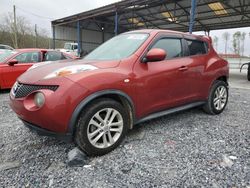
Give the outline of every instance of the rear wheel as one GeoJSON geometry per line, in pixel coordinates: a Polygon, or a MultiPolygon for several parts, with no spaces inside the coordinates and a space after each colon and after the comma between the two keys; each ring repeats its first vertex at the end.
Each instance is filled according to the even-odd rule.
{"type": "Polygon", "coordinates": [[[206,113],[214,115],[216,114],[220,114],[225,108],[227,104],[228,100],[228,88],[227,84],[223,81],[219,80],[216,80],[210,90],[209,96],[207,101],[203,108],[206,113]]]}
{"type": "Polygon", "coordinates": [[[78,146],[83,150],[89,155],[102,155],[107,153],[111,151],[118,146],[124,137],[128,129],[128,119],[129,117],[127,112],[121,104],[111,99],[107,98],[103,98],[95,101],[88,106],[82,113],[77,125],[77,129],[75,135],[75,140],[78,146]]]}

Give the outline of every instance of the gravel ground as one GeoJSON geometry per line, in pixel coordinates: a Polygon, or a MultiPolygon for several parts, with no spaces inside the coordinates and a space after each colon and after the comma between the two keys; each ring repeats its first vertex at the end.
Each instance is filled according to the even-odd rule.
{"type": "Polygon", "coordinates": [[[250,187],[250,125],[249,121],[250,103],[249,90],[239,89],[231,89],[230,100],[226,110],[220,116],[210,116],[204,113],[199,109],[195,109],[167,116],[141,124],[129,133],[122,145],[112,152],[102,157],[90,158],[87,166],[77,167],[70,167],[66,165],[68,151],[74,148],[74,144],[66,144],[51,138],[37,136],[22,125],[21,121],[17,118],[8,105],[8,91],[0,92],[0,183],[1,187],[212,187],[216,188],[225,187],[250,187]]]}

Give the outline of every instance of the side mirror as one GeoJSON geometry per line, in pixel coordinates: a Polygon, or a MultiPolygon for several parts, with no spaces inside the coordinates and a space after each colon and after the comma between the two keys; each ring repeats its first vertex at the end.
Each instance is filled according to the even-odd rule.
{"type": "Polygon", "coordinates": [[[162,49],[158,48],[154,48],[150,50],[149,50],[147,54],[146,53],[146,57],[143,58],[142,62],[144,63],[149,62],[160,61],[164,60],[167,55],[165,51],[162,49]]]}
{"type": "Polygon", "coordinates": [[[8,65],[13,66],[19,62],[15,59],[13,59],[9,61],[8,64],[8,65]]]}

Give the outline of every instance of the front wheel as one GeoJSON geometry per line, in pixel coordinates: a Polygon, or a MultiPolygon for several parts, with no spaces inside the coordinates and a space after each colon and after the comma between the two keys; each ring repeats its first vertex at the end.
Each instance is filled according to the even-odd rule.
{"type": "Polygon", "coordinates": [[[75,140],[78,146],[83,150],[89,155],[103,155],[111,151],[118,146],[124,137],[128,129],[129,117],[127,112],[121,104],[111,99],[107,98],[101,98],[103,99],[98,99],[88,106],[82,113],[77,125],[75,136],[75,140]]]}
{"type": "Polygon", "coordinates": [[[220,80],[216,80],[212,86],[210,90],[209,96],[207,101],[203,108],[206,113],[214,115],[216,114],[220,114],[225,108],[227,104],[228,100],[228,88],[227,84],[223,81],[220,80]]]}

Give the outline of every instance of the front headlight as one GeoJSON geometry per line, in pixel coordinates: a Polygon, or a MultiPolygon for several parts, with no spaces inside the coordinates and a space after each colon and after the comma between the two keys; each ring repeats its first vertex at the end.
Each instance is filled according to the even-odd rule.
{"type": "Polygon", "coordinates": [[[61,68],[44,77],[44,79],[47,79],[57,77],[64,76],[77,73],[85,71],[88,71],[97,69],[97,67],[90,65],[71,65],[73,66],[69,66],[61,68]]]}

